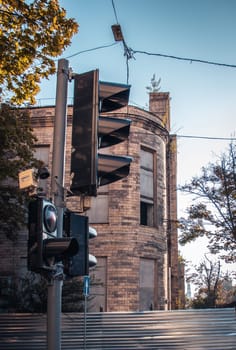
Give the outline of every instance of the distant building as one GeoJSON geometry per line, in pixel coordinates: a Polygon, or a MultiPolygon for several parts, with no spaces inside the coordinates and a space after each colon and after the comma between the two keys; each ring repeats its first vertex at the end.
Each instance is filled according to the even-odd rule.
{"type": "Polygon", "coordinates": [[[185,263],[181,255],[179,255],[178,268],[178,304],[177,304],[179,309],[181,309],[185,308],[186,301],[185,292],[185,263]]]}
{"type": "Polygon", "coordinates": [[[187,286],[187,298],[189,298],[189,300],[192,296],[191,289],[191,285],[188,281],[187,286]]]}
{"type": "MultiPolygon", "coordinates": [[[[177,228],[176,157],[177,152],[176,135],[169,135],[170,127],[170,105],[169,93],[159,92],[150,92],[149,111],[132,106],[116,111],[116,116],[122,118],[128,118],[132,120],[130,136],[128,141],[115,146],[114,153],[133,157],[129,176],[122,180],[100,188],[98,196],[91,198],[85,198],[83,203],[80,197],[67,197],[66,206],[72,210],[79,211],[85,209],[84,213],[89,216],[91,225],[97,229],[98,237],[91,242],[90,247],[91,253],[97,257],[98,261],[97,267],[91,272],[92,279],[98,283],[92,285],[91,292],[93,297],[89,306],[89,311],[130,311],[178,308],[180,291],[179,282],[177,228]]],[[[33,129],[38,141],[35,148],[36,156],[51,168],[52,160],[52,146],[55,110],[54,106],[30,108],[33,129]]],[[[10,242],[5,251],[0,244],[0,253],[6,263],[0,273],[6,276],[18,275],[26,271],[26,252],[27,232],[22,232],[19,241],[14,244],[10,242]]],[[[69,189],[71,143],[72,107],[68,107],[65,173],[65,187],[69,189]]],[[[50,191],[50,179],[45,190],[50,191]]]]}

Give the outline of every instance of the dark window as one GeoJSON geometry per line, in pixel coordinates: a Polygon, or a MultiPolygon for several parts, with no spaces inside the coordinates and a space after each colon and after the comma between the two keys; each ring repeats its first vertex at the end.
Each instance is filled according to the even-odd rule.
{"type": "Polygon", "coordinates": [[[148,203],[141,201],[140,204],[140,221],[141,225],[153,226],[153,204],[148,203]]]}

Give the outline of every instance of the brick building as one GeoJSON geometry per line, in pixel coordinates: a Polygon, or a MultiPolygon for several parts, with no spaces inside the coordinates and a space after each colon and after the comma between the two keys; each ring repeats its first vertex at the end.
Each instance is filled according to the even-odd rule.
{"type": "MultiPolygon", "coordinates": [[[[131,106],[116,111],[116,116],[122,118],[128,118],[132,120],[129,140],[115,146],[113,151],[117,154],[128,155],[133,158],[129,176],[122,180],[99,188],[98,197],[82,198],[73,196],[66,199],[66,207],[75,211],[82,211],[89,216],[91,225],[97,229],[98,237],[90,242],[90,252],[97,257],[98,261],[97,267],[90,273],[96,283],[92,284],[91,291],[93,297],[89,305],[90,311],[131,311],[174,308],[178,307],[179,295],[177,225],[176,170],[176,137],[169,134],[170,122],[169,93],[154,92],[150,94],[149,111],[131,106]]],[[[33,129],[38,141],[35,155],[51,167],[52,159],[52,147],[55,107],[35,107],[30,109],[33,129]]],[[[10,242],[4,253],[7,263],[2,275],[19,274],[26,270],[26,250],[27,232],[22,232],[19,241],[14,244],[10,242]]],[[[65,159],[65,188],[69,188],[71,143],[72,107],[68,107],[65,159]]],[[[48,197],[50,195],[50,178],[47,184],[48,197]]]]}

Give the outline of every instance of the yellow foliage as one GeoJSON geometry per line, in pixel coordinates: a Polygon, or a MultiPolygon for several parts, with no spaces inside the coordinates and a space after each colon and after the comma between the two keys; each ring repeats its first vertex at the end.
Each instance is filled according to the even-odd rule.
{"type": "Polygon", "coordinates": [[[62,54],[63,50],[70,45],[72,36],[78,31],[78,25],[73,18],[66,18],[66,11],[60,7],[58,0],[36,0],[29,2],[25,0],[6,0],[0,1],[1,7],[1,41],[0,64],[0,85],[6,97],[11,96],[12,103],[21,104],[25,102],[35,103],[35,96],[39,90],[39,84],[42,78],[47,78],[50,74],[54,74],[56,69],[54,60],[52,58],[57,57],[62,54]]]}

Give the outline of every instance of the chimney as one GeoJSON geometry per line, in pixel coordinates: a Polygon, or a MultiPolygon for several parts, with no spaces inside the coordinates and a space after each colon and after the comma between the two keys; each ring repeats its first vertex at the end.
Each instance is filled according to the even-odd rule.
{"type": "Polygon", "coordinates": [[[169,132],[170,130],[170,102],[169,93],[167,92],[150,92],[149,95],[149,111],[154,114],[156,115],[156,116],[159,120],[162,126],[166,128],[169,132]]]}

